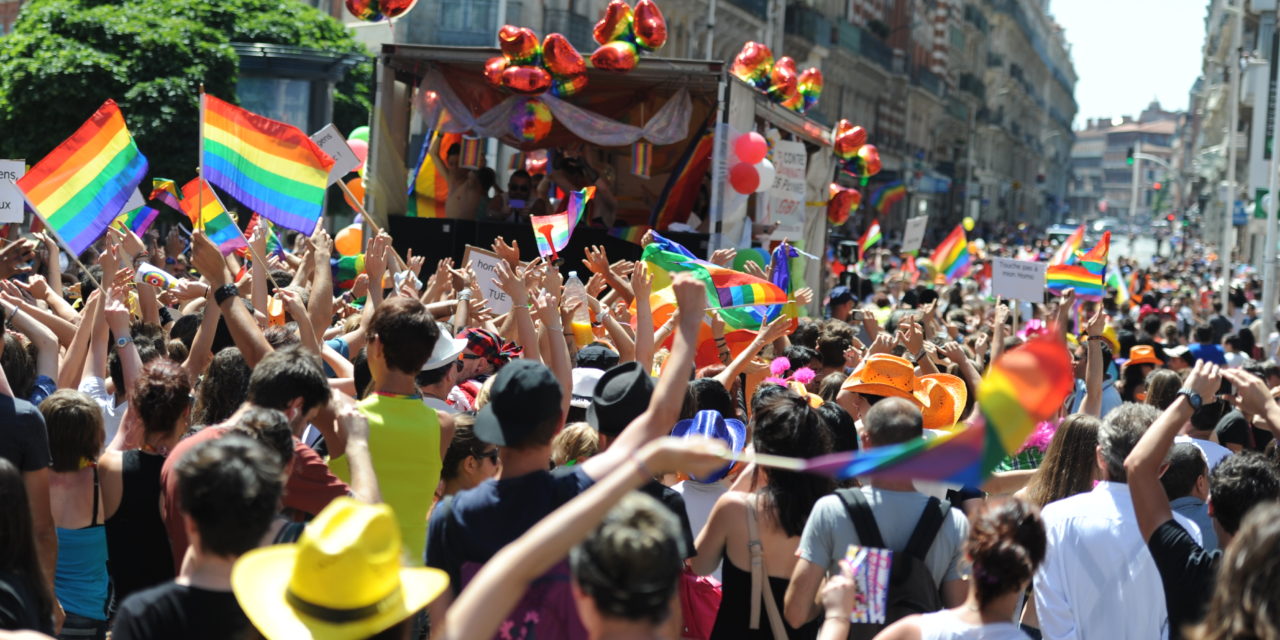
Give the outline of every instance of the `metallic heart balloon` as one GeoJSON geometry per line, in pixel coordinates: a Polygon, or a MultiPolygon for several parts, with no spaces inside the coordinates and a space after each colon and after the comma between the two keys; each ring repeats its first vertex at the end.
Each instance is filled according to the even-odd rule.
{"type": "Polygon", "coordinates": [[[545,68],[552,74],[556,76],[574,76],[586,73],[585,61],[578,51],[574,48],[564,36],[558,33],[553,33],[546,36],[542,45],[542,57],[545,68]]]}
{"type": "Polygon", "coordinates": [[[812,108],[818,101],[822,93],[824,82],[821,71],[814,67],[810,67],[798,75],[798,90],[803,99],[803,103],[802,112],[812,108]]]}
{"type": "Polygon", "coordinates": [[[769,87],[770,73],[774,64],[773,52],[766,45],[752,41],[748,41],[736,57],[730,68],[730,73],[741,80],[754,86],[758,89],[765,89],[769,87]]]}
{"type": "Polygon", "coordinates": [[[345,4],[349,12],[357,19],[368,22],[376,22],[386,19],[393,19],[401,16],[411,10],[415,5],[417,0],[346,0],[345,4]]]}
{"type": "Polygon", "coordinates": [[[599,47],[592,55],[590,60],[595,68],[615,72],[626,72],[634,68],[637,62],[638,54],[637,48],[632,44],[623,40],[615,40],[599,47]]]}
{"type": "Polygon", "coordinates": [[[784,102],[798,94],[798,78],[794,59],[785,55],[775,62],[770,73],[770,81],[768,92],[771,98],[778,102],[784,102]]]}
{"type": "Polygon", "coordinates": [[[667,28],[664,16],[652,0],[640,0],[635,6],[633,22],[633,28],[636,44],[645,51],[654,51],[662,47],[667,39],[667,28]]]}
{"type": "Polygon", "coordinates": [[[545,92],[551,85],[552,79],[549,73],[540,67],[522,65],[508,67],[502,74],[502,85],[513,91],[525,95],[535,95],[545,92]]]}
{"type": "Polygon", "coordinates": [[[882,167],[880,158],[877,147],[871,144],[865,144],[860,147],[857,152],[857,156],[861,163],[861,173],[863,178],[873,176],[879,173],[882,167]]]}
{"type": "Polygon", "coordinates": [[[586,74],[578,74],[580,75],[558,77],[554,78],[551,86],[550,91],[554,96],[563,98],[571,96],[581,91],[587,84],[587,78],[586,74]]]}
{"type": "Polygon", "coordinates": [[[593,36],[598,45],[605,45],[611,42],[622,38],[631,31],[634,16],[631,8],[624,0],[612,0],[606,7],[604,15],[597,23],[593,30],[593,36]]]}
{"type": "Polygon", "coordinates": [[[499,31],[499,44],[502,52],[512,65],[524,65],[537,64],[537,57],[540,52],[536,34],[529,28],[504,25],[499,31]]]}
{"type": "Polygon", "coordinates": [[[484,76],[494,86],[502,86],[502,75],[509,65],[507,58],[503,56],[496,56],[489,59],[486,63],[484,69],[484,76]]]}
{"type": "Polygon", "coordinates": [[[403,15],[412,9],[416,4],[417,0],[378,0],[378,4],[383,15],[389,19],[394,19],[403,15]]]}

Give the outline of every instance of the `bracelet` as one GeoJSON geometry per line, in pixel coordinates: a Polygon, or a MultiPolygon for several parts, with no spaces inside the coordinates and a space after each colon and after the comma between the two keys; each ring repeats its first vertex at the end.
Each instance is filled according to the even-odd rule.
{"type": "Polygon", "coordinates": [[[214,295],[216,304],[219,306],[228,299],[234,297],[238,297],[239,292],[237,287],[233,284],[225,284],[215,290],[214,295]]]}

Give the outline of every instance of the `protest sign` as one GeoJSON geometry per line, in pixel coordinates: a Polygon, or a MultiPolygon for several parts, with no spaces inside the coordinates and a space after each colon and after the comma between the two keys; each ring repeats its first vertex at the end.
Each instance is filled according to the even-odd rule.
{"type": "Polygon", "coordinates": [[[508,296],[497,284],[497,270],[503,259],[494,252],[467,244],[464,251],[462,262],[464,266],[470,266],[476,275],[476,280],[480,291],[476,292],[488,300],[490,309],[495,316],[505,314],[511,310],[512,303],[508,296]]]}
{"type": "Polygon", "coordinates": [[[922,216],[912,217],[907,220],[904,232],[902,248],[902,252],[915,252],[919,250],[922,245],[925,231],[927,226],[928,218],[927,214],[922,216]]]}
{"type": "Polygon", "coordinates": [[[1044,295],[1047,263],[1001,258],[994,258],[992,264],[992,294],[997,297],[1037,303],[1042,302],[1044,295]]]}
{"type": "Polygon", "coordinates": [[[25,160],[18,159],[16,160],[0,160],[0,223],[23,223],[24,199],[15,182],[25,174],[25,160]]]}
{"type": "Polygon", "coordinates": [[[765,224],[777,224],[771,237],[774,240],[804,238],[805,218],[807,156],[803,142],[782,140],[775,143],[770,156],[775,168],[775,175],[771,188],[767,190],[765,224]]]}
{"type": "Polygon", "coordinates": [[[335,125],[331,123],[327,125],[310,137],[321,149],[335,161],[328,176],[328,184],[332,185],[346,175],[357,168],[361,164],[359,160],[335,125]]]}

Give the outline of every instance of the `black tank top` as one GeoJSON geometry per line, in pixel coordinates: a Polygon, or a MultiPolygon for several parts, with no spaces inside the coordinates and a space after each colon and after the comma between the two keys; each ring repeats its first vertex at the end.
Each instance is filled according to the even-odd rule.
{"type": "MultiPolygon", "coordinates": [[[[761,604],[760,629],[749,630],[751,583],[751,573],[736,567],[725,552],[722,556],[722,600],[710,638],[714,640],[746,639],[751,640],[774,640],[766,612],[761,604]]],[[[796,630],[784,621],[789,640],[812,640],[816,638],[823,620],[818,618],[796,630]]],[[[769,586],[781,613],[789,580],[785,578],[768,577],[769,586]]]]}
{"type": "Polygon", "coordinates": [[[122,453],[122,498],[118,510],[105,522],[108,547],[108,565],[115,588],[115,601],[120,602],[130,594],[173,579],[176,575],[168,536],[160,513],[161,481],[160,476],[165,457],[134,450],[122,453]]]}

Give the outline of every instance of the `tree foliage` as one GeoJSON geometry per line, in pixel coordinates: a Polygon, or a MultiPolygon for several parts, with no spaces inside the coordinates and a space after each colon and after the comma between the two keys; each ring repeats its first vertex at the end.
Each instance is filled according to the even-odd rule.
{"type": "Polygon", "coordinates": [[[139,146],[150,162],[152,175],[180,179],[193,175],[197,161],[198,93],[202,81],[208,92],[234,102],[239,60],[230,42],[246,42],[296,46],[367,56],[365,61],[350,71],[334,95],[334,120],[343,131],[368,122],[371,69],[367,51],[334,19],[296,0],[31,0],[23,8],[11,34],[0,39],[0,157],[39,159],[74,131],[106,98],[116,99],[139,146]]]}

